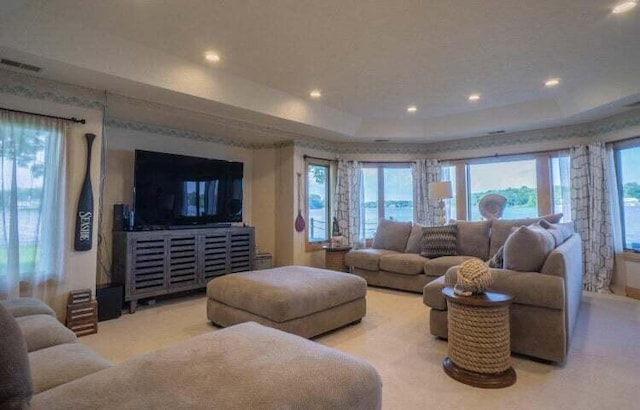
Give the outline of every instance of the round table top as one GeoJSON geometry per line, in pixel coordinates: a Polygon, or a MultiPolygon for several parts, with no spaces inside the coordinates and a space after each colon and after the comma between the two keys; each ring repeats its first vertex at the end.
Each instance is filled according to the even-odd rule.
{"type": "Polygon", "coordinates": [[[326,245],[321,248],[328,252],[348,251],[352,249],[350,246],[332,246],[326,245]]]}
{"type": "Polygon", "coordinates": [[[513,301],[513,297],[507,294],[495,292],[485,292],[468,296],[457,295],[452,287],[446,287],[442,289],[442,293],[445,297],[447,299],[453,302],[466,305],[477,306],[483,306],[492,307],[509,304],[513,301]]]}

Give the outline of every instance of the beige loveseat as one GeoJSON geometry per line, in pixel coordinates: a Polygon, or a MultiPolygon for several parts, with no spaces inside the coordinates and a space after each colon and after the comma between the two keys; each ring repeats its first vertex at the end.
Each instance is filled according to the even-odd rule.
{"type": "Polygon", "coordinates": [[[338,408],[381,409],[381,380],[375,369],[366,362],[308,340],[251,322],[208,333],[164,349],[136,357],[117,365],[112,365],[83,344],[78,343],[74,335],[54,318],[53,311],[41,302],[31,299],[11,299],[0,302],[0,409],[7,409],[179,409],[292,409],[296,408],[321,409],[338,408]]]}

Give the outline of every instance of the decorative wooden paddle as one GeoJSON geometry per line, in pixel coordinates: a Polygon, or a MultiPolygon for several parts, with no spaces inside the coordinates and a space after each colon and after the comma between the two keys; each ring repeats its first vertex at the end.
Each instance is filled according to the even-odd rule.
{"type": "Polygon", "coordinates": [[[301,232],[305,230],[305,220],[301,212],[301,173],[297,173],[298,183],[298,214],[295,221],[295,228],[297,232],[301,232]]]}
{"type": "Polygon", "coordinates": [[[75,232],[74,249],[77,251],[83,251],[90,250],[92,246],[93,216],[93,199],[92,186],[90,177],[91,159],[91,155],[92,145],[95,138],[94,134],[87,133],[85,136],[87,143],[87,160],[85,176],[77,207],[75,232]]]}

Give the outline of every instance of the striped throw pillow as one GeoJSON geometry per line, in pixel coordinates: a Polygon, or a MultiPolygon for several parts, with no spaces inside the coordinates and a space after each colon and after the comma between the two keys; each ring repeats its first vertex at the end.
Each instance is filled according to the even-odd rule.
{"type": "Polygon", "coordinates": [[[424,248],[420,255],[429,258],[434,258],[442,256],[458,256],[457,243],[457,225],[444,225],[446,226],[430,227],[423,228],[423,242],[424,248]]]}

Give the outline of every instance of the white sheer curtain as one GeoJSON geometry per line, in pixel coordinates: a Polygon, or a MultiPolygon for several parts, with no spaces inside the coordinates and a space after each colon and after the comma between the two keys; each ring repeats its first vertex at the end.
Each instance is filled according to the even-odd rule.
{"type": "Polygon", "coordinates": [[[428,194],[428,186],[430,182],[437,182],[441,180],[441,167],[438,161],[430,159],[431,160],[416,160],[412,165],[413,182],[414,218],[414,222],[420,224],[430,226],[436,226],[438,205],[438,200],[430,200],[428,194]]]}
{"type": "Polygon", "coordinates": [[[613,235],[610,199],[610,178],[608,168],[607,154],[603,143],[594,143],[587,146],[573,147],[570,152],[571,160],[571,188],[572,218],[575,224],[576,230],[581,236],[583,244],[584,262],[584,269],[583,286],[585,290],[606,293],[610,292],[610,285],[613,274],[614,262],[613,235]]]}
{"type": "Polygon", "coordinates": [[[50,279],[60,279],[63,273],[63,256],[65,240],[64,212],[65,208],[65,146],[66,122],[42,117],[0,110],[0,294],[10,297],[25,296],[43,296],[43,287],[37,286],[50,279]]]}
{"type": "Polygon", "coordinates": [[[363,198],[364,192],[362,188],[362,165],[356,161],[351,161],[339,160],[337,168],[337,181],[334,200],[335,216],[342,234],[346,237],[348,243],[352,248],[356,249],[364,247],[365,241],[364,218],[364,202],[363,198]]]}

